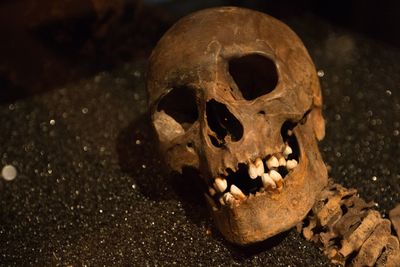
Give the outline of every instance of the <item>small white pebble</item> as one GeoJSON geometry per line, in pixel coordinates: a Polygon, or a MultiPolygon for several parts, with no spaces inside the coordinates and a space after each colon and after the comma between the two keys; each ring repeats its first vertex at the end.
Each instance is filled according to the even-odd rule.
{"type": "Polygon", "coordinates": [[[318,70],[317,74],[319,78],[320,77],[324,77],[325,74],[323,70],[318,70]]]}
{"type": "Polygon", "coordinates": [[[5,165],[3,168],[1,173],[3,178],[7,181],[10,181],[16,178],[17,174],[17,172],[16,168],[12,165],[5,165]]]}

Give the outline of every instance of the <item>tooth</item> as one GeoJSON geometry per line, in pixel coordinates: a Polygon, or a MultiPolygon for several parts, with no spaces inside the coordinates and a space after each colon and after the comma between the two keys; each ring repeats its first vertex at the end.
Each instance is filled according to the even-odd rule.
{"type": "Polygon", "coordinates": [[[211,187],[209,187],[209,194],[212,196],[214,196],[216,193],[215,189],[211,187]]]}
{"type": "Polygon", "coordinates": [[[232,184],[230,189],[230,193],[236,198],[242,200],[246,198],[246,197],[243,193],[238,187],[233,184],[232,184]]]}
{"type": "Polygon", "coordinates": [[[293,153],[293,152],[292,148],[287,144],[286,145],[283,153],[286,159],[288,156],[289,155],[293,153]]]}
{"type": "Polygon", "coordinates": [[[223,200],[223,203],[228,204],[232,203],[234,200],[234,198],[232,194],[228,192],[226,193],[225,193],[221,199],[223,200]]]}
{"type": "Polygon", "coordinates": [[[225,191],[227,187],[227,183],[226,179],[218,177],[215,180],[214,184],[214,188],[219,192],[221,193],[225,191]]]}
{"type": "Polygon", "coordinates": [[[216,206],[216,204],[214,200],[207,194],[204,194],[206,199],[206,200],[210,206],[211,206],[214,211],[218,210],[216,206]]]}
{"type": "Polygon", "coordinates": [[[273,189],[276,188],[276,184],[275,183],[272,179],[268,173],[263,173],[261,177],[262,178],[262,182],[265,188],[272,187],[273,189]]]}
{"type": "Polygon", "coordinates": [[[289,160],[288,159],[287,164],[286,166],[288,170],[291,170],[297,167],[298,163],[296,160],[292,159],[293,160],[289,160]]]}
{"type": "Polygon", "coordinates": [[[283,179],[280,173],[274,170],[271,170],[269,173],[269,174],[272,179],[276,184],[279,190],[280,189],[281,189],[283,185],[283,179]]]}
{"type": "Polygon", "coordinates": [[[285,158],[283,157],[282,156],[279,160],[279,166],[286,166],[287,163],[286,162],[285,158]]]}
{"type": "Polygon", "coordinates": [[[255,162],[255,164],[257,171],[257,176],[261,176],[264,172],[264,166],[262,160],[259,158],[257,158],[255,162]]]}
{"type": "Polygon", "coordinates": [[[274,156],[271,157],[267,160],[266,165],[267,165],[268,169],[271,169],[279,167],[279,163],[278,159],[274,156]]]}
{"type": "Polygon", "coordinates": [[[249,173],[250,178],[254,179],[258,177],[258,172],[257,168],[254,164],[250,163],[249,166],[248,171],[248,175],[249,173]]]}
{"type": "Polygon", "coordinates": [[[271,177],[273,181],[277,182],[282,180],[282,177],[280,173],[274,170],[270,170],[269,172],[269,176],[271,177]]]}

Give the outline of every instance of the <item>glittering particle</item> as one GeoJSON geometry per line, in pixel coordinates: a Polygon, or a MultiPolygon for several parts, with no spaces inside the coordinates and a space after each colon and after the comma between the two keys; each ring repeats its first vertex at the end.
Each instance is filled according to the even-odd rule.
{"type": "Polygon", "coordinates": [[[396,129],[396,130],[393,131],[393,135],[395,136],[399,136],[400,132],[400,131],[396,129]]]}
{"type": "Polygon", "coordinates": [[[375,176],[373,176],[372,179],[372,181],[377,181],[377,177],[375,176]]]}
{"type": "Polygon", "coordinates": [[[103,213],[103,210],[101,209],[100,208],[99,213],[103,213]]]}
{"type": "Polygon", "coordinates": [[[83,107],[85,108],[81,108],[83,109],[81,110],[83,114],[87,114],[89,110],[87,109],[89,108],[83,107]]]}
{"type": "Polygon", "coordinates": [[[51,119],[49,123],[51,124],[49,125],[55,125],[56,121],[53,119],[51,119]]]}
{"type": "Polygon", "coordinates": [[[2,176],[6,181],[10,181],[15,179],[17,175],[17,171],[15,167],[12,165],[5,165],[2,169],[2,173],[1,171],[2,176]]]}
{"type": "Polygon", "coordinates": [[[386,90],[386,94],[389,96],[393,95],[392,94],[391,90],[386,90]]]}
{"type": "Polygon", "coordinates": [[[135,145],[140,145],[141,143],[142,142],[138,139],[138,141],[137,139],[135,143],[137,144],[135,145]]]}
{"type": "Polygon", "coordinates": [[[145,169],[146,167],[145,163],[144,165],[143,163],[142,168],[145,169]]]}
{"type": "Polygon", "coordinates": [[[320,76],[320,78],[324,77],[325,74],[323,70],[318,70],[317,74],[319,78],[320,76]]]}

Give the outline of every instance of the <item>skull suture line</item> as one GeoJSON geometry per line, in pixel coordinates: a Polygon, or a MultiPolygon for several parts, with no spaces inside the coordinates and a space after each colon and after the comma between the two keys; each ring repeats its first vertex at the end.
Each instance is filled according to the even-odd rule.
{"type": "Polygon", "coordinates": [[[180,171],[186,166],[194,167],[200,171],[204,184],[206,198],[218,228],[229,241],[243,245],[260,241],[287,230],[303,220],[315,202],[316,196],[327,183],[327,172],[317,146],[317,140],[323,139],[325,127],[321,111],[322,101],[320,88],[314,65],[300,39],[283,23],[265,14],[237,7],[224,7],[200,11],[178,21],[160,40],[150,58],[147,85],[152,113],[152,120],[160,142],[160,146],[168,164],[173,170],[180,171]]]}

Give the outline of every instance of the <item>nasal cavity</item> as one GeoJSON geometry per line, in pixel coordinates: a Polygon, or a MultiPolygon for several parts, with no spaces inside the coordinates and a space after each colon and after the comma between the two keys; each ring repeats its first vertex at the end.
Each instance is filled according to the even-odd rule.
{"type": "Polygon", "coordinates": [[[278,81],[278,72],[274,61],[267,57],[257,54],[252,54],[232,59],[229,62],[229,72],[245,100],[252,100],[269,93],[273,91],[277,85],[278,81]]]}
{"type": "Polygon", "coordinates": [[[242,138],[243,134],[243,127],[239,120],[228,110],[227,106],[211,98],[206,104],[206,112],[207,122],[210,129],[214,132],[216,136],[210,136],[212,142],[215,146],[220,147],[226,143],[229,139],[234,142],[238,141],[242,138]]]}

